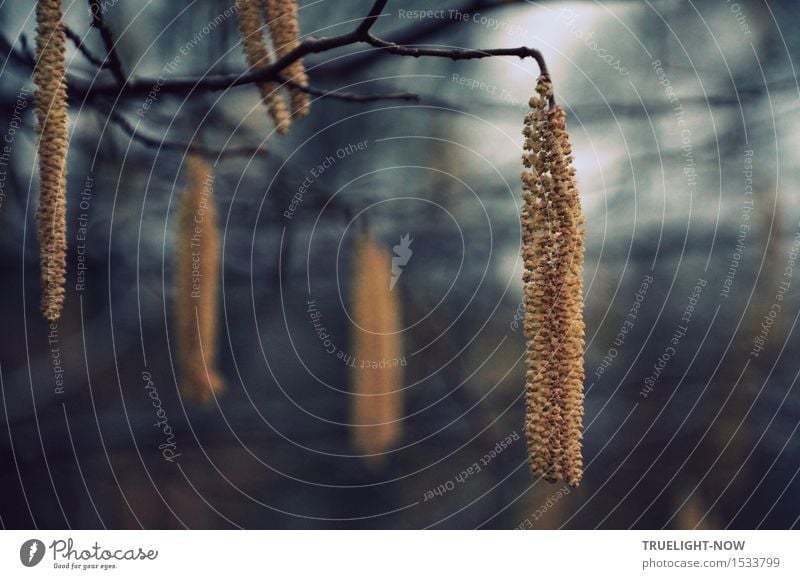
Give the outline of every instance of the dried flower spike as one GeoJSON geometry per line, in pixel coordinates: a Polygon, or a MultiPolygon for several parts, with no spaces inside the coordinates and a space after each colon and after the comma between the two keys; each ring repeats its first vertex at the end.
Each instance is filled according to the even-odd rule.
{"type": "MultiPolygon", "coordinates": [[[[262,30],[263,22],[261,0],[236,0],[239,16],[240,34],[244,52],[249,66],[255,71],[270,65],[270,59],[262,30]]],[[[289,111],[276,83],[271,81],[263,81],[257,83],[263,102],[267,104],[269,113],[279,133],[284,135],[288,131],[290,120],[289,111]]]]}
{"type": "Polygon", "coordinates": [[[54,321],[60,317],[65,295],[66,244],[66,159],[68,139],[67,128],[68,118],[65,73],[65,37],[60,0],[38,0],[36,8],[37,29],[36,44],[37,59],[34,71],[34,81],[37,88],[35,96],[36,128],[39,135],[38,148],[40,172],[40,197],[36,216],[38,237],[40,245],[40,261],[42,288],[41,311],[46,319],[54,321]]]}
{"type": "MultiPolygon", "coordinates": [[[[297,10],[297,4],[295,0],[265,0],[265,6],[267,22],[273,46],[279,59],[296,48],[299,44],[299,30],[297,10]]],[[[290,86],[288,90],[290,95],[292,113],[298,116],[307,116],[309,112],[309,95],[303,90],[290,86]]],[[[303,87],[308,87],[308,79],[302,59],[297,59],[284,70],[285,77],[303,87]]]]}
{"type": "Polygon", "coordinates": [[[525,142],[522,222],[525,305],[525,330],[528,352],[528,368],[526,378],[526,436],[532,473],[549,481],[563,480],[572,486],[578,486],[582,476],[583,363],[584,335],[582,283],[584,252],[584,219],[576,186],[571,148],[566,130],[565,114],[562,108],[552,104],[552,86],[548,78],[540,76],[523,131],[525,142]]]}
{"type": "Polygon", "coordinates": [[[180,200],[176,244],[176,272],[175,301],[179,374],[182,394],[187,398],[202,404],[208,404],[224,390],[224,382],[217,370],[216,361],[220,250],[220,235],[218,229],[214,196],[214,176],[210,167],[203,159],[191,155],[186,161],[187,177],[187,186],[180,200]]]}
{"type": "Polygon", "coordinates": [[[362,234],[355,241],[354,272],[351,300],[353,326],[351,342],[354,360],[351,369],[352,386],[351,405],[352,442],[355,448],[375,467],[383,461],[384,453],[393,447],[402,436],[402,415],[404,403],[403,378],[403,347],[401,335],[401,316],[398,292],[391,290],[391,254],[368,234],[362,234]]]}

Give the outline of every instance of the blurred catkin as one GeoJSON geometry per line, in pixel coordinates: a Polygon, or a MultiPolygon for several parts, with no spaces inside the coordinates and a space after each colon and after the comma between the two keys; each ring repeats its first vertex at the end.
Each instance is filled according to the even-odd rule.
{"type": "Polygon", "coordinates": [[[547,77],[540,77],[523,130],[525,142],[522,221],[525,306],[525,329],[528,353],[528,368],[526,378],[526,433],[531,471],[549,481],[563,480],[571,486],[578,486],[582,476],[583,363],[584,335],[582,283],[584,252],[584,219],[576,186],[571,147],[566,130],[565,114],[562,108],[552,104],[552,85],[547,77]]]}
{"type": "Polygon", "coordinates": [[[391,270],[391,254],[369,234],[362,234],[355,240],[354,267],[351,294],[352,329],[351,346],[354,360],[351,365],[352,390],[351,395],[351,436],[353,445],[373,466],[381,465],[384,453],[392,448],[402,436],[402,416],[404,404],[403,383],[403,346],[401,334],[401,314],[398,292],[390,290],[391,270]]]}
{"type": "MultiPolygon", "coordinates": [[[[299,29],[296,0],[265,0],[265,8],[268,27],[277,58],[281,58],[299,45],[299,29]]],[[[309,95],[303,90],[290,86],[288,90],[290,95],[292,113],[300,117],[307,116],[309,112],[309,95]]],[[[308,79],[302,59],[297,59],[284,70],[285,77],[303,87],[308,87],[308,79]]]]}
{"type": "Polygon", "coordinates": [[[65,38],[60,0],[38,0],[36,8],[36,64],[34,68],[36,129],[39,134],[38,146],[40,175],[40,198],[36,214],[37,230],[40,246],[40,260],[42,291],[41,311],[46,319],[54,321],[60,317],[65,295],[66,244],[66,159],[68,138],[67,91],[65,76],[65,38]]]}
{"type": "MultiPolygon", "coordinates": [[[[263,23],[261,0],[235,0],[238,10],[241,39],[245,56],[251,69],[256,70],[266,67],[270,64],[269,54],[262,30],[263,23]]],[[[288,131],[290,120],[289,112],[283,96],[278,89],[278,85],[272,81],[262,81],[257,83],[263,102],[267,105],[269,113],[276,126],[279,133],[284,134],[288,131]]]]}
{"type": "Polygon", "coordinates": [[[179,203],[178,214],[178,227],[176,239],[175,300],[179,377],[183,396],[201,404],[209,404],[224,388],[224,382],[217,370],[216,361],[220,250],[220,237],[217,222],[214,194],[214,178],[211,167],[200,157],[189,156],[186,162],[187,184],[179,203]]]}

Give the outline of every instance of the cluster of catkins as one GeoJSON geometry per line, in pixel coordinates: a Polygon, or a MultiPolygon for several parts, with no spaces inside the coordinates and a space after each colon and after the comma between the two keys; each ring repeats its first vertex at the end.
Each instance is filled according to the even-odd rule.
{"type": "Polygon", "coordinates": [[[579,484],[583,471],[582,451],[584,323],[583,318],[582,275],[584,252],[584,219],[575,182],[575,172],[563,109],[554,104],[552,83],[544,75],[537,81],[536,94],[530,101],[531,111],[526,115],[523,133],[525,140],[522,223],[524,271],[525,329],[528,358],[526,381],[526,433],[531,471],[549,481],[562,480],[573,487],[579,484]]]}
{"type": "MultiPolygon", "coordinates": [[[[37,28],[34,79],[36,86],[36,127],[39,134],[40,198],[36,216],[38,237],[41,249],[40,263],[42,286],[41,310],[45,318],[52,321],[59,319],[63,307],[66,264],[66,158],[68,142],[68,120],[65,51],[65,33],[60,0],[37,0],[36,9],[37,28]]],[[[269,31],[275,58],[283,57],[299,45],[299,32],[296,1],[292,0],[237,0],[243,49],[249,65],[254,71],[269,65],[273,56],[268,50],[262,30],[265,22],[269,31]]],[[[286,67],[282,74],[288,82],[289,106],[275,81],[264,81],[257,84],[279,133],[286,133],[292,116],[306,116],[309,109],[309,96],[302,88],[308,86],[308,79],[302,61],[298,59],[286,67]]]]}
{"type": "MultiPolygon", "coordinates": [[[[299,29],[297,15],[297,3],[293,0],[237,0],[241,38],[244,53],[250,67],[255,71],[269,66],[273,59],[262,31],[265,21],[270,34],[274,55],[278,59],[295,49],[299,43],[299,29]]],[[[287,86],[291,101],[288,107],[277,81],[262,81],[257,83],[263,101],[266,105],[278,132],[284,135],[288,130],[292,116],[307,116],[309,109],[309,95],[300,88],[309,85],[302,59],[297,59],[283,71],[284,78],[292,83],[287,86]]]]}
{"type": "MultiPolygon", "coordinates": [[[[583,222],[563,109],[553,104],[552,85],[547,77],[540,77],[523,130],[525,141],[522,221],[528,367],[526,378],[526,431],[531,469],[535,475],[576,486],[582,477],[583,360],[584,332],[582,313],[583,222]]],[[[402,370],[395,362],[402,356],[399,301],[389,285],[391,257],[368,234],[357,240],[352,308],[356,327],[351,344],[356,358],[367,363],[352,369],[353,399],[351,410],[354,446],[375,462],[401,438],[402,370]]],[[[181,384],[185,396],[206,404],[225,388],[216,364],[220,244],[213,191],[213,171],[201,158],[192,156],[187,163],[187,187],[180,204],[177,246],[179,263],[198,263],[201,275],[191,279],[178,275],[176,290],[176,316],[181,384]]],[[[60,0],[37,0],[37,61],[34,73],[41,187],[36,226],[41,247],[42,311],[47,320],[58,320],[64,300],[66,237],[66,191],[67,107],[65,72],[65,39],[60,0]]],[[[276,60],[298,47],[297,6],[295,0],[237,0],[242,41],[248,64],[256,71],[273,62],[262,31],[265,18],[276,60]]],[[[279,133],[287,132],[291,117],[308,114],[307,76],[301,60],[296,60],[283,71],[291,103],[287,105],[276,81],[262,81],[257,84],[279,133]]]]}

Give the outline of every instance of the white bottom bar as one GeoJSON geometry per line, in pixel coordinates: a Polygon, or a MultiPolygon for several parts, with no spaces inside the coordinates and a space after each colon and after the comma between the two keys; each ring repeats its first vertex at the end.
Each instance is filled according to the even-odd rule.
{"type": "Polygon", "coordinates": [[[224,579],[243,577],[396,578],[454,577],[458,579],[521,576],[561,576],[666,577],[684,576],[705,577],[800,577],[798,534],[790,531],[697,532],[645,531],[169,531],[5,531],[0,534],[0,577],[55,577],[98,576],[120,578],[169,577],[168,573],[196,573],[198,577],[217,577],[224,579]]]}

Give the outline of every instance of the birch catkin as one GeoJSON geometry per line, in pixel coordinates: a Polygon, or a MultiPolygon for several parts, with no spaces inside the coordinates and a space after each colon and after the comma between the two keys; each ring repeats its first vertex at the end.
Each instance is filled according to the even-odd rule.
{"type": "MultiPolygon", "coordinates": [[[[293,0],[265,0],[265,7],[268,27],[277,58],[281,58],[299,45],[299,30],[297,10],[297,3],[293,0]]],[[[298,116],[307,116],[309,112],[309,95],[303,90],[290,86],[288,90],[290,95],[292,113],[298,116]]],[[[308,87],[308,79],[302,59],[297,59],[284,70],[285,77],[303,87],[308,87]]]]}
{"type": "Polygon", "coordinates": [[[218,228],[213,188],[214,176],[208,164],[199,157],[189,156],[186,163],[187,184],[178,209],[178,228],[176,242],[176,275],[175,302],[179,375],[182,393],[187,398],[206,405],[224,389],[224,383],[218,372],[216,363],[220,249],[220,236],[218,228]]]}
{"type": "MultiPolygon", "coordinates": [[[[263,22],[261,0],[235,0],[238,10],[241,39],[245,56],[249,66],[255,71],[271,64],[269,54],[262,30],[263,22]]],[[[284,134],[289,130],[290,118],[286,103],[275,82],[269,81],[262,81],[257,83],[263,102],[267,105],[269,113],[276,126],[278,132],[284,134]]]]}
{"type": "Polygon", "coordinates": [[[40,245],[40,260],[42,291],[41,311],[46,319],[54,321],[60,317],[65,293],[66,248],[66,193],[67,107],[65,72],[65,39],[60,0],[38,0],[36,8],[37,29],[36,44],[37,59],[34,71],[36,127],[39,134],[38,147],[40,174],[40,197],[36,216],[38,237],[40,245]]]}
{"type": "Polygon", "coordinates": [[[351,369],[352,386],[351,399],[351,436],[354,447],[372,464],[380,464],[386,451],[392,448],[402,436],[402,415],[404,403],[402,355],[401,316],[398,292],[390,290],[391,270],[391,255],[368,234],[362,234],[355,243],[354,273],[351,300],[353,327],[351,344],[354,360],[351,369]]]}
{"type": "Polygon", "coordinates": [[[528,351],[528,369],[526,377],[526,433],[531,471],[549,481],[563,480],[572,486],[578,486],[582,476],[583,360],[584,338],[582,275],[584,252],[584,219],[576,186],[571,147],[566,130],[565,113],[558,105],[547,106],[553,96],[550,80],[540,76],[523,131],[526,153],[523,157],[523,199],[522,222],[525,298],[525,329],[528,351]]]}

